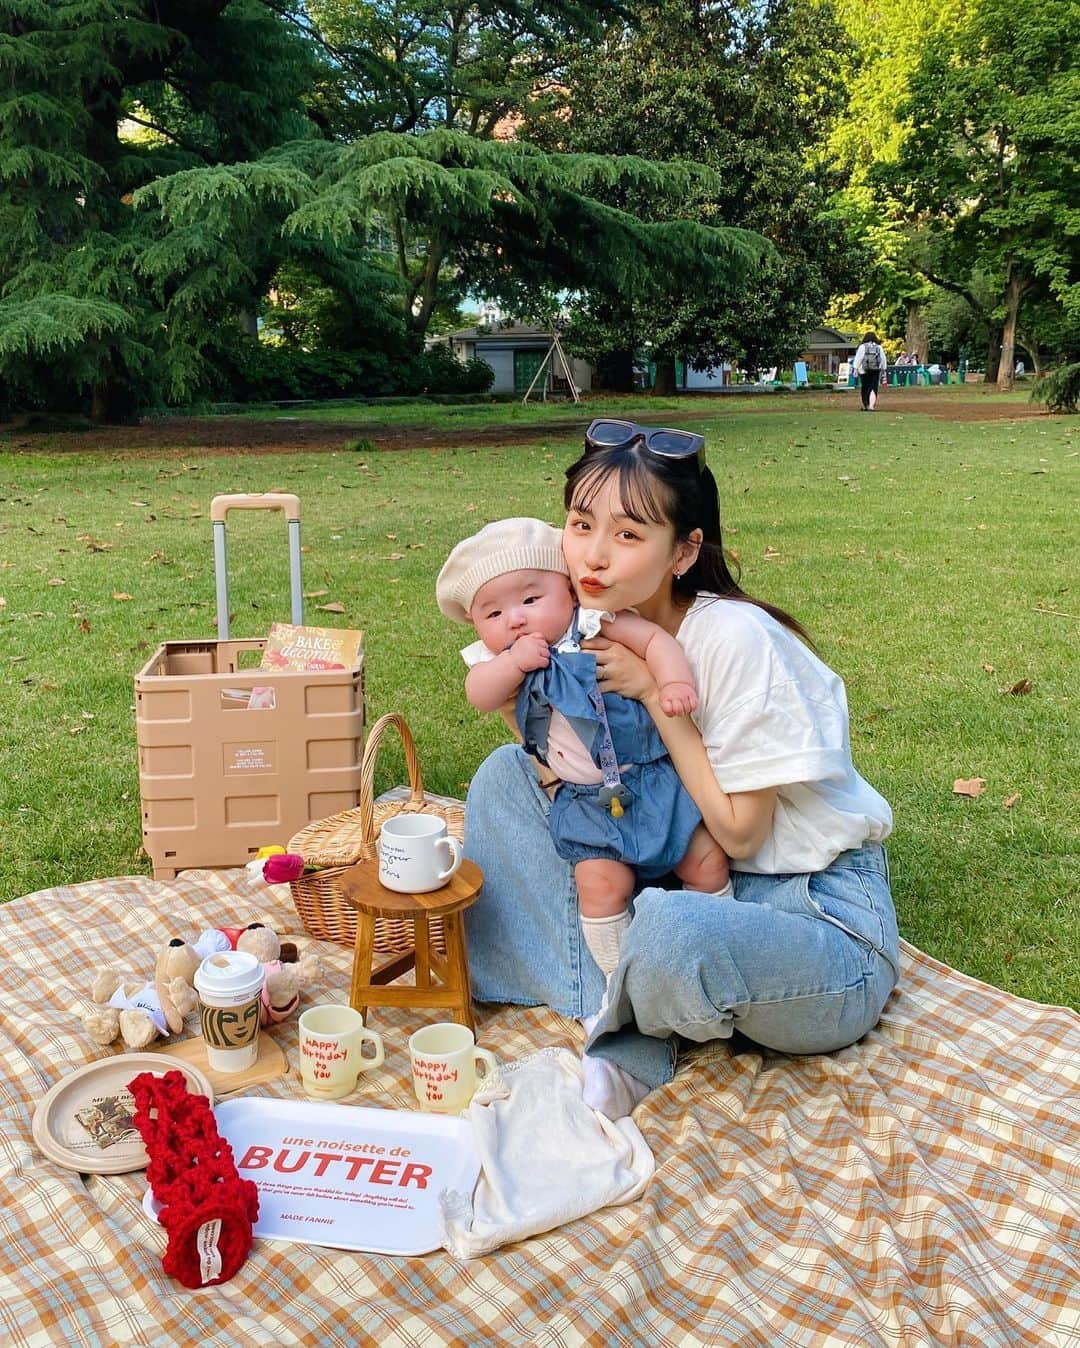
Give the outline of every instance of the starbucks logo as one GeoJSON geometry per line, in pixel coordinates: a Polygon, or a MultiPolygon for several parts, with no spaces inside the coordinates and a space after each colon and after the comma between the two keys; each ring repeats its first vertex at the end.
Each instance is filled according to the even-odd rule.
{"type": "Polygon", "coordinates": [[[207,1045],[217,1050],[247,1047],[257,1035],[260,1012],[260,1001],[258,997],[245,1005],[234,1007],[214,1007],[203,1004],[201,1008],[201,1030],[207,1045]]]}

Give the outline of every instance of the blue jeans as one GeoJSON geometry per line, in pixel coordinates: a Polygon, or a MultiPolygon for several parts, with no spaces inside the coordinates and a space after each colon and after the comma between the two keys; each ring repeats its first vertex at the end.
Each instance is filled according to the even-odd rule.
{"type": "MultiPolygon", "coordinates": [[[[829,1052],[855,1042],[875,1025],[899,975],[898,937],[884,850],[876,843],[841,854],[826,870],[808,874],[762,875],[733,871],[734,899],[652,887],[639,891],[605,1006],[586,1046],[589,1053],[607,1058],[652,1087],[671,1079],[674,1072],[678,1036],[698,1042],[730,1037],[734,1029],[762,1046],[793,1054],[829,1052]]],[[[606,983],[583,941],[572,867],[556,854],[547,823],[550,805],[524,752],[509,744],[494,751],[477,771],[467,797],[465,853],[485,872],[480,899],[465,914],[473,992],[477,1000],[548,1006],[566,1016],[583,1016],[600,1008],[606,983]]]]}

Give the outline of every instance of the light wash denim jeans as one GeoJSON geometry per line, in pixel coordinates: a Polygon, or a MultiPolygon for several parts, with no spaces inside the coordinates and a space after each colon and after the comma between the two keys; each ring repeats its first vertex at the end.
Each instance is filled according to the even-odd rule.
{"type": "MultiPolygon", "coordinates": [[[[698,1042],[730,1037],[735,1029],[762,1046],[792,1054],[829,1052],[855,1042],[875,1025],[899,975],[898,937],[884,850],[876,843],[841,854],[824,872],[762,876],[733,870],[734,899],[652,887],[639,891],[606,1003],[586,1049],[610,1060],[652,1087],[671,1079],[674,1072],[678,1036],[698,1042]]],[[[465,853],[485,872],[480,898],[465,914],[473,992],[477,1000],[548,1006],[567,1016],[583,1016],[600,1008],[606,982],[583,941],[572,867],[557,856],[546,824],[550,804],[524,751],[510,744],[494,751],[477,771],[467,797],[465,853]]]]}

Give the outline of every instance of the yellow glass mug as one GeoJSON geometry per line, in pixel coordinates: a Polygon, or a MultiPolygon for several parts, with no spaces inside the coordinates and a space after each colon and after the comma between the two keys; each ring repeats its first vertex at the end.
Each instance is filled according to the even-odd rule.
{"type": "Polygon", "coordinates": [[[365,1027],[362,1015],[351,1007],[336,1005],[323,1005],[310,1008],[299,1017],[299,1047],[302,1084],[306,1094],[313,1099],[333,1100],[350,1093],[356,1088],[359,1075],[383,1064],[384,1048],[380,1034],[365,1027]],[[374,1045],[374,1056],[364,1057],[363,1046],[369,1042],[374,1045]]]}
{"type": "Polygon", "coordinates": [[[485,1080],[497,1068],[497,1060],[490,1051],[477,1047],[471,1030],[460,1024],[445,1022],[427,1026],[415,1032],[408,1040],[415,1095],[423,1111],[442,1113],[459,1113],[468,1105],[478,1085],[477,1066],[484,1065],[480,1080],[485,1080]]]}

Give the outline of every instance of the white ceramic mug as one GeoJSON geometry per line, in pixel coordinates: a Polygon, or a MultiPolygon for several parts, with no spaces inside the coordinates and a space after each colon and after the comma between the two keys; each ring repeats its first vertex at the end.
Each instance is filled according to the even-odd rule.
{"type": "Polygon", "coordinates": [[[404,893],[423,893],[442,888],[460,867],[462,859],[461,844],[448,834],[446,822],[437,816],[419,813],[394,815],[382,823],[379,840],[379,881],[385,888],[404,893]]]}
{"type": "Polygon", "coordinates": [[[253,1066],[257,1059],[264,968],[254,954],[228,949],[209,956],[203,960],[194,975],[193,982],[199,998],[201,1030],[205,1041],[209,1066],[216,1071],[228,1073],[243,1071],[253,1066]]]}
{"type": "Polygon", "coordinates": [[[427,1026],[415,1032],[408,1041],[415,1095],[423,1111],[441,1113],[459,1113],[468,1105],[478,1085],[477,1066],[483,1064],[482,1080],[497,1068],[497,1060],[492,1052],[476,1046],[473,1033],[467,1026],[445,1022],[427,1026]]]}
{"type": "Polygon", "coordinates": [[[302,1083],[305,1093],[314,1099],[331,1100],[341,1097],[355,1090],[359,1074],[380,1066],[384,1060],[384,1047],[380,1034],[365,1027],[362,1015],[353,1008],[334,1004],[309,1008],[299,1018],[299,1052],[302,1083]],[[373,1043],[375,1050],[373,1057],[364,1057],[362,1050],[365,1042],[373,1043]]]}

